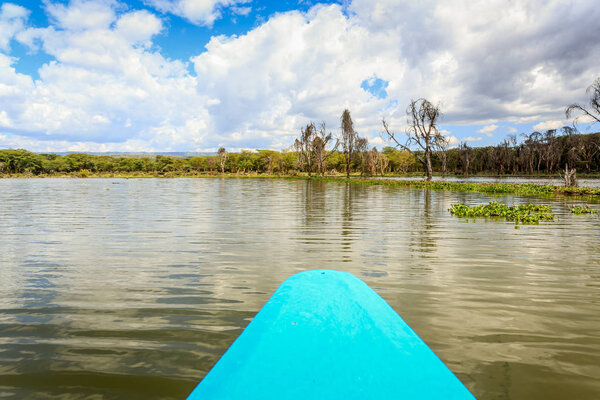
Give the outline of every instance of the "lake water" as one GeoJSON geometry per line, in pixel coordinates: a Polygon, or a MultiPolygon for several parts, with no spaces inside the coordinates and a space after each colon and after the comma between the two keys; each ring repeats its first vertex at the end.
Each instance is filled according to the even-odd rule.
{"type": "Polygon", "coordinates": [[[600,395],[600,218],[596,215],[570,216],[568,205],[585,203],[583,199],[561,197],[546,199],[320,182],[261,179],[0,179],[0,398],[39,399],[184,399],[239,334],[282,281],[295,272],[319,267],[349,271],[375,288],[479,399],[559,399],[598,400],[600,395]],[[518,228],[506,221],[458,219],[449,215],[448,208],[455,202],[478,204],[494,200],[512,203],[526,201],[550,203],[559,220],[518,228]]]}

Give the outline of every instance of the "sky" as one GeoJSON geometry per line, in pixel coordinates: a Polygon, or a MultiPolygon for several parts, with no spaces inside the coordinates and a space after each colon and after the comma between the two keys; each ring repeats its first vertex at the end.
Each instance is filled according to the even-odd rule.
{"type": "MultiPolygon", "coordinates": [[[[401,138],[406,127],[406,108],[411,99],[426,98],[442,107],[441,131],[455,144],[465,140],[471,146],[495,145],[509,136],[571,124],[564,116],[564,107],[573,102],[586,102],[586,89],[600,74],[600,7],[588,0],[379,0],[312,1],[308,0],[94,0],[42,1],[22,0],[0,3],[0,148],[23,148],[37,152],[102,151],[213,151],[222,146],[233,151],[244,149],[288,149],[304,124],[324,121],[333,133],[338,135],[342,110],[350,109],[357,132],[379,148],[388,144],[382,134],[382,117],[401,138]]],[[[595,131],[600,127],[582,124],[581,131],[595,131]]]]}

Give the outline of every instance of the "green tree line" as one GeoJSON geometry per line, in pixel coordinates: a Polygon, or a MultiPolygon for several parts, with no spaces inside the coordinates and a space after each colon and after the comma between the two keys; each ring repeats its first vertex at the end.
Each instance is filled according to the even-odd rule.
{"type": "MultiPolygon", "coordinates": [[[[255,173],[288,175],[306,171],[305,166],[299,161],[301,157],[297,152],[266,150],[246,151],[226,153],[221,169],[221,159],[220,155],[210,156],[201,156],[188,158],[159,155],[143,157],[131,157],[74,153],[62,156],[54,154],[40,154],[21,149],[0,149],[0,174],[26,174],[39,175],[43,174],[94,173],[126,173],[137,172],[152,173],[160,175],[173,172],[182,173],[216,174],[220,173],[249,174],[255,173]]],[[[391,162],[385,172],[393,171],[406,172],[417,171],[415,161],[410,154],[387,147],[384,152],[391,162]]],[[[328,157],[325,165],[328,174],[346,170],[346,162],[343,152],[335,151],[328,157]]],[[[350,165],[352,173],[359,173],[361,169],[360,155],[356,154],[350,165]]]]}
{"type": "MultiPolygon", "coordinates": [[[[0,174],[28,174],[32,175],[70,173],[127,173],[140,172],[157,174],[180,173],[216,174],[221,173],[246,174],[254,173],[287,175],[308,172],[307,158],[298,151],[284,151],[264,150],[233,152],[221,152],[217,155],[186,158],[160,155],[143,157],[128,157],[74,153],[63,156],[54,154],[39,154],[20,149],[16,150],[0,150],[0,174]]],[[[557,174],[566,164],[582,172],[591,173],[600,173],[600,133],[588,134],[576,134],[571,127],[523,135],[523,140],[517,144],[515,137],[510,137],[496,146],[470,147],[464,144],[458,147],[436,152],[432,158],[433,170],[439,174],[444,173],[464,175],[473,174],[557,174]],[[445,158],[446,166],[441,165],[445,158]]],[[[367,176],[387,174],[401,174],[425,172],[424,167],[412,153],[386,146],[382,151],[360,149],[353,152],[349,165],[351,173],[367,176]]],[[[332,175],[346,172],[347,158],[343,151],[334,150],[329,152],[322,165],[318,162],[311,164],[311,172],[332,175]]]]}

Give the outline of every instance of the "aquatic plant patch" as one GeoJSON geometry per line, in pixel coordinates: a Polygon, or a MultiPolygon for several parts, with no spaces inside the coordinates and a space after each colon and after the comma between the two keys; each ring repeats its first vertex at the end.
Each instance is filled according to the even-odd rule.
{"type": "Polygon", "coordinates": [[[588,206],[580,207],[576,206],[570,207],[571,214],[581,215],[579,214],[598,214],[598,210],[597,209],[593,209],[588,206]]]}
{"type": "Polygon", "coordinates": [[[459,217],[501,217],[508,221],[513,221],[517,223],[531,224],[533,223],[537,224],[541,221],[553,221],[555,217],[549,205],[533,204],[529,203],[512,206],[493,201],[488,204],[484,204],[475,206],[469,206],[463,203],[453,204],[449,210],[452,215],[459,217]]]}
{"type": "Polygon", "coordinates": [[[284,179],[297,179],[318,181],[387,186],[394,187],[410,187],[424,189],[458,191],[475,191],[494,194],[514,194],[532,196],[549,196],[558,195],[589,196],[591,197],[600,196],[600,189],[596,188],[580,187],[563,187],[550,185],[528,184],[508,184],[486,183],[439,182],[417,181],[382,179],[348,179],[340,177],[327,177],[285,176],[284,179]]]}

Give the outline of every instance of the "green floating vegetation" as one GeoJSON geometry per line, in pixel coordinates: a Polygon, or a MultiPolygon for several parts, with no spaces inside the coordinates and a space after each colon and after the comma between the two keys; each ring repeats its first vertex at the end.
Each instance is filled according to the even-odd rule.
{"type": "Polygon", "coordinates": [[[592,209],[588,206],[582,207],[574,206],[569,208],[572,214],[580,215],[583,214],[598,214],[598,210],[594,209],[592,209]]]}
{"type": "Polygon", "coordinates": [[[553,221],[555,217],[549,205],[543,205],[527,203],[514,206],[510,206],[498,202],[492,201],[491,203],[471,207],[462,203],[452,205],[449,211],[453,215],[460,217],[502,217],[509,221],[513,221],[517,223],[536,224],[540,221],[553,221]]]}
{"type": "Polygon", "coordinates": [[[451,182],[435,182],[408,180],[374,179],[348,179],[340,177],[312,177],[298,176],[296,177],[286,176],[287,179],[302,179],[318,181],[335,182],[341,182],[368,185],[378,185],[396,187],[409,187],[436,190],[461,191],[475,191],[494,194],[512,194],[532,196],[546,196],[561,195],[584,196],[600,196],[600,189],[596,188],[582,187],[566,187],[549,185],[529,184],[475,183],[451,182]]]}

